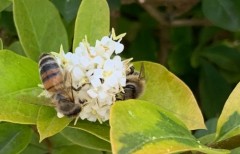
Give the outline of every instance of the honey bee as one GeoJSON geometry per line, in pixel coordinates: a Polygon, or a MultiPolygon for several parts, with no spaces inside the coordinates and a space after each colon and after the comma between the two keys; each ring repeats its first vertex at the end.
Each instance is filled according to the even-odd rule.
{"type": "Polygon", "coordinates": [[[123,87],[124,91],[116,95],[116,100],[120,100],[135,99],[139,97],[143,92],[145,87],[145,75],[144,66],[142,63],[140,71],[141,72],[135,71],[134,67],[132,67],[131,66],[130,71],[127,72],[126,79],[126,85],[127,86],[123,87]]]}
{"type": "MultiPolygon", "coordinates": [[[[68,72],[63,72],[62,68],[57,62],[54,56],[50,54],[45,53],[40,56],[39,61],[39,69],[41,80],[45,89],[52,95],[51,98],[55,106],[55,109],[60,113],[66,116],[71,117],[75,117],[79,114],[81,110],[81,106],[80,104],[84,102],[76,103],[75,101],[73,93],[72,80],[71,74],[68,72]]],[[[74,89],[77,90],[81,90],[79,89],[74,89]]]]}

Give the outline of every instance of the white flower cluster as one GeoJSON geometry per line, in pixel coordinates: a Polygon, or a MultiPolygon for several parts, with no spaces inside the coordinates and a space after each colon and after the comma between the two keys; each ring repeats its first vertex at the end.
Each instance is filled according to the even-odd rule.
{"type": "MultiPolygon", "coordinates": [[[[123,88],[126,84],[126,72],[131,67],[129,63],[131,59],[125,60],[123,62],[121,58],[118,54],[122,52],[124,48],[123,44],[120,43],[121,39],[126,35],[122,34],[116,37],[113,29],[111,37],[105,36],[100,40],[101,41],[97,40],[95,46],[90,46],[86,39],[79,43],[79,45],[72,54],[70,51],[65,54],[62,48],[59,54],[53,53],[56,57],[57,61],[62,68],[64,72],[71,72],[72,82],[72,86],[76,89],[81,89],[78,91],[74,91],[74,96],[75,100],[79,100],[83,101],[82,106],[82,110],[79,115],[79,118],[86,119],[90,121],[94,121],[99,120],[100,122],[105,121],[109,119],[109,113],[111,105],[116,101],[115,97],[117,93],[123,92],[123,88]]],[[[58,113],[59,117],[62,116],[58,113]]]]}

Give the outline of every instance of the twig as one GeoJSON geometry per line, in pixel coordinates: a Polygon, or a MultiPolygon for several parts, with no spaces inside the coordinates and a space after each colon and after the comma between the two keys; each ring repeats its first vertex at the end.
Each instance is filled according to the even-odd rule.
{"type": "Polygon", "coordinates": [[[158,25],[164,26],[168,26],[169,24],[169,22],[165,19],[164,14],[160,12],[154,7],[150,5],[146,4],[144,4],[140,3],[140,4],[155,20],[160,24],[158,25]]]}
{"type": "Polygon", "coordinates": [[[209,20],[203,19],[179,19],[177,20],[178,19],[171,21],[171,25],[172,27],[187,26],[212,26],[212,24],[209,20]]]}

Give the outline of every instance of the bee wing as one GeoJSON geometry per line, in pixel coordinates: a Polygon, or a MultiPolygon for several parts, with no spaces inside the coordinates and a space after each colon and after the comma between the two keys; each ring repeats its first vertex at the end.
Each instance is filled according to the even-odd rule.
{"type": "Polygon", "coordinates": [[[64,84],[64,89],[65,93],[73,99],[74,97],[73,92],[72,88],[73,90],[72,86],[73,88],[72,81],[72,77],[71,72],[67,71],[64,73],[64,82],[63,86],[64,84]]]}
{"type": "Polygon", "coordinates": [[[70,72],[66,71],[64,74],[64,88],[66,89],[71,88],[72,84],[72,77],[70,72]]]}

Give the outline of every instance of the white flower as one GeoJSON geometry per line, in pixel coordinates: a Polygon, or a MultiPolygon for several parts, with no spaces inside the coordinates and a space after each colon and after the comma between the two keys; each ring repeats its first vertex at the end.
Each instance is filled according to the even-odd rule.
{"type": "Polygon", "coordinates": [[[115,48],[116,46],[115,51],[115,53],[118,54],[122,52],[124,48],[123,44],[119,43],[120,42],[115,42],[115,48]]]}
{"type": "MultiPolygon", "coordinates": [[[[60,54],[52,53],[56,58],[64,73],[70,73],[72,83],[75,88],[82,86],[80,91],[74,91],[75,100],[85,100],[83,104],[80,104],[82,108],[81,112],[79,114],[79,118],[86,119],[90,121],[94,121],[98,120],[101,122],[105,121],[109,119],[109,113],[111,105],[114,103],[116,94],[123,91],[123,88],[126,84],[126,72],[130,67],[130,61],[133,59],[130,59],[123,61],[118,54],[124,50],[124,46],[120,42],[125,35],[125,33],[118,36],[115,35],[114,28],[110,37],[105,36],[100,40],[96,40],[95,46],[90,46],[86,38],[81,42],[79,44],[74,53],[68,52],[65,54],[61,45],[60,54]]],[[[62,117],[62,113],[58,113],[58,117],[62,117]]],[[[43,94],[46,96],[48,94],[43,94]]]]}

